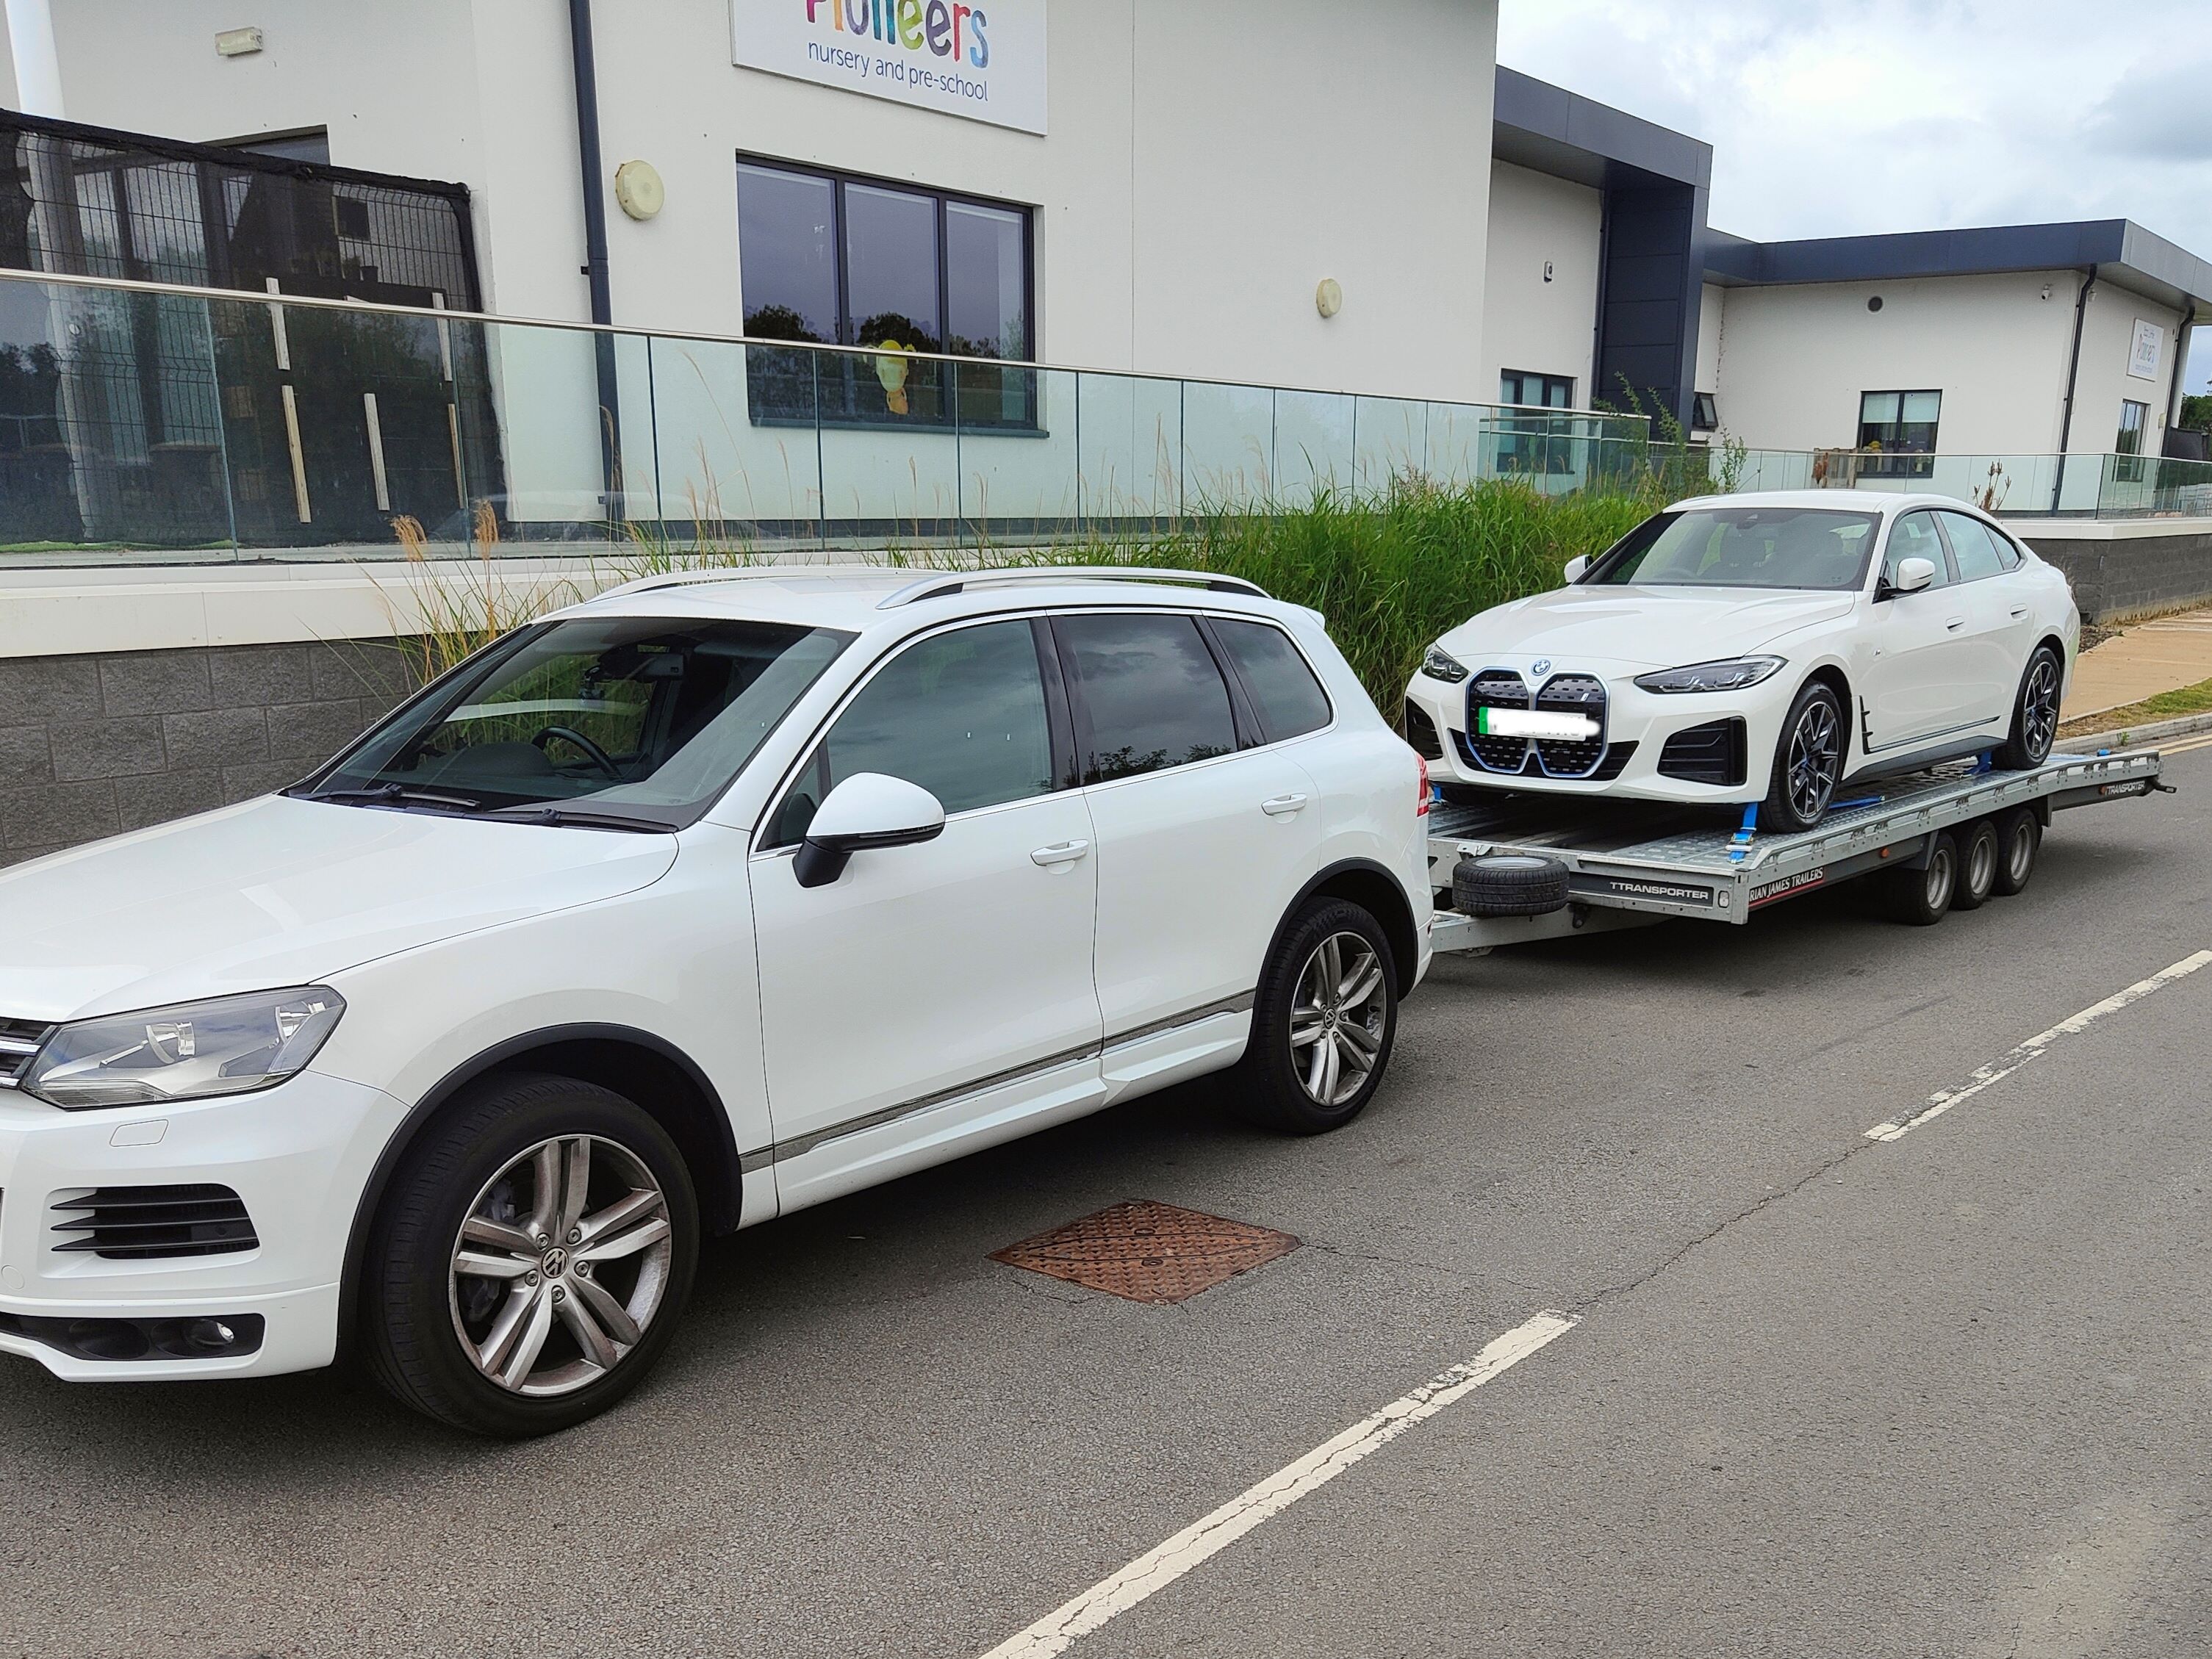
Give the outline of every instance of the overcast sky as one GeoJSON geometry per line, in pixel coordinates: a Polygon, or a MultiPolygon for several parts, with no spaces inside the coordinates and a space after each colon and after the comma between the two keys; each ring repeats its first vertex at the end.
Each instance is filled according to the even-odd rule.
{"type": "MultiPolygon", "coordinates": [[[[1705,140],[1715,147],[1710,221],[1718,228],[1759,240],[2097,218],[2127,217],[2199,256],[2212,258],[2212,0],[1501,0],[1499,62],[1705,140]]],[[[2212,325],[2197,330],[2185,386],[2202,392],[2212,370],[2212,325]]]]}

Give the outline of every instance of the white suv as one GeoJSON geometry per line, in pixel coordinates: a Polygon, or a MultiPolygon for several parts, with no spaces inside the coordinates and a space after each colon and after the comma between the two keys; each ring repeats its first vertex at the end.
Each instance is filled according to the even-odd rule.
{"type": "Polygon", "coordinates": [[[1332,1129],[1367,1105],[1390,1057],[1396,1006],[1429,963],[1425,769],[1380,717],[1314,614],[1218,577],[1048,570],[945,574],[780,570],[671,577],[636,583],[505,636],[422,692],[295,789],[0,872],[0,1346],[78,1380],[270,1374],[325,1365],[353,1340],[401,1398],[457,1425],[498,1435],[538,1434],[599,1412],[633,1386],[665,1344],[690,1286],[700,1240],[1232,1065],[1245,1109],[1288,1131],[1332,1129]]]}

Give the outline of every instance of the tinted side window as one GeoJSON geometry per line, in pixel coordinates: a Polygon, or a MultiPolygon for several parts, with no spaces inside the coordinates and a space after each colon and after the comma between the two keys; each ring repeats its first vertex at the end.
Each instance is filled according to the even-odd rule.
{"type": "Polygon", "coordinates": [[[1894,586],[1899,565],[1906,558],[1917,557],[1929,559],[1936,572],[1930,588],[1946,586],[1950,581],[1949,568],[1931,512],[1911,512],[1899,519],[1892,529],[1884,556],[1884,582],[1894,586]]]}
{"type": "Polygon", "coordinates": [[[1316,730],[1328,724],[1332,711],[1325,691],[1299,650],[1281,629],[1269,623],[1212,617],[1213,631],[1230,655],[1258,713],[1267,742],[1277,742],[1316,730]]]}
{"type": "Polygon", "coordinates": [[[1998,574],[2005,568],[1996,538],[1980,522],[1964,514],[1947,513],[1941,516],[1958,566],[1960,580],[1968,581],[1998,574]]]}
{"type": "Polygon", "coordinates": [[[1090,726],[1083,770],[1087,783],[1132,776],[1235,751],[1237,737],[1229,692],[1212,655],[1191,617],[1153,614],[1101,614],[1061,617],[1055,622],[1087,709],[1090,726]]]}
{"type": "Polygon", "coordinates": [[[1035,642],[1026,620],[986,624],[930,638],[909,647],[878,672],[841,714],[808,762],[777,816],[771,846],[798,842],[830,788],[858,772],[877,772],[911,781],[935,794],[949,814],[1042,794],[1053,789],[1048,719],[1035,642]]]}

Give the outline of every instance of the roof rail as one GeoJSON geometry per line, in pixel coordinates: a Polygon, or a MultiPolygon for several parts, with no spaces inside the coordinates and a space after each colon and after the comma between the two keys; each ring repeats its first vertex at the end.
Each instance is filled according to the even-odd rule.
{"type": "Polygon", "coordinates": [[[1097,580],[1195,585],[1211,591],[1266,599],[1272,597],[1257,584],[1243,578],[1190,570],[1112,566],[1042,566],[993,568],[939,573],[902,586],[878,603],[878,610],[891,610],[924,600],[956,595],[969,586],[1034,581],[1097,580]]]}
{"type": "Polygon", "coordinates": [[[896,574],[891,568],[857,562],[761,564],[667,572],[638,578],[605,590],[595,597],[600,598],[663,590],[667,588],[728,580],[784,578],[797,576],[881,575],[896,574]]]}

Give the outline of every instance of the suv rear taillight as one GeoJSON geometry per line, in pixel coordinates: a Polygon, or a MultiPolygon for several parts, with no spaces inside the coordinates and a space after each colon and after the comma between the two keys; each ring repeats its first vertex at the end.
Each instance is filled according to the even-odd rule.
{"type": "Polygon", "coordinates": [[[1431,795],[1427,760],[1418,755],[1419,799],[1416,816],[1426,816],[1431,811],[1431,795]]]}

